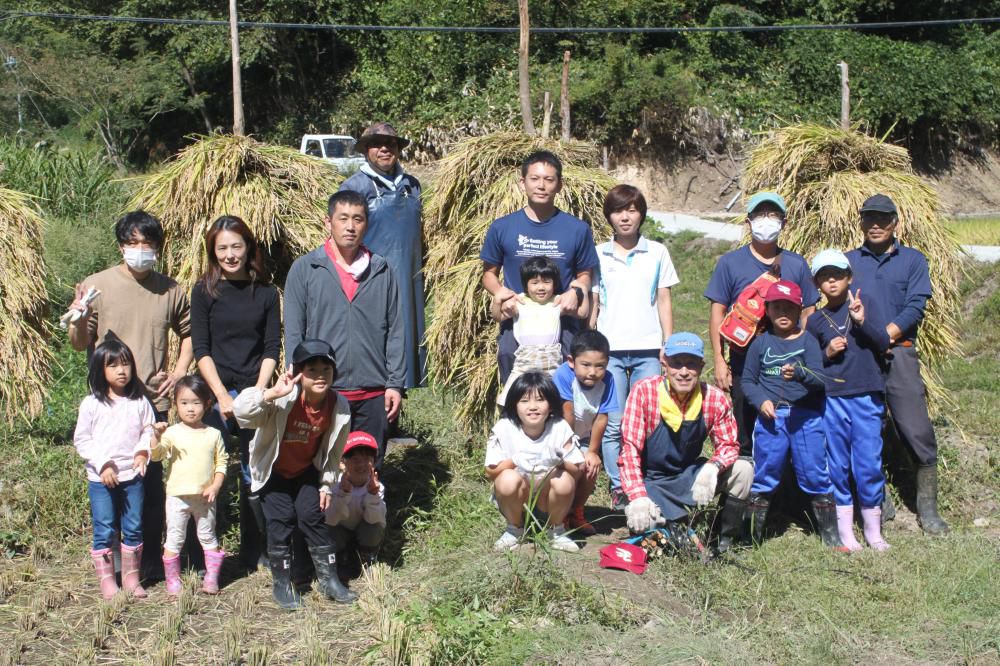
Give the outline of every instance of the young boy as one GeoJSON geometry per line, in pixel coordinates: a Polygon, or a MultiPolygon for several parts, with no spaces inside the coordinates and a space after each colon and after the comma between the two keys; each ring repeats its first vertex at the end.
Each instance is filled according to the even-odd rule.
{"type": "Polygon", "coordinates": [[[881,536],[881,507],[885,482],[881,467],[882,440],[881,435],[885,384],[880,358],[891,344],[884,323],[878,315],[874,301],[863,301],[860,291],[851,294],[852,270],[847,257],[838,250],[824,250],[814,258],[811,268],[817,286],[826,298],[827,305],[809,317],[806,329],[817,338],[822,348],[827,397],[824,420],[830,474],[836,506],[838,528],[841,541],[851,551],[862,550],[853,532],[854,504],[850,483],[853,476],[863,520],[865,539],[873,550],[884,551],[890,547],[881,536]]]}
{"type": "Polygon", "coordinates": [[[822,417],[824,402],[824,382],[819,374],[822,370],[821,352],[816,338],[799,328],[802,305],[800,288],[794,283],[782,279],[770,286],[765,296],[765,308],[771,327],[755,339],[748,350],[742,380],[742,387],[747,398],[759,413],[754,429],[753,450],[755,473],[750,497],[753,537],[756,543],[761,543],[771,495],[777,488],[789,451],[800,488],[810,496],[823,544],[846,552],[839,538],[828,467],[822,417]]]}
{"type": "Polygon", "coordinates": [[[293,528],[298,527],[306,540],[316,573],[318,590],[329,598],[345,604],[358,598],[343,585],[335,574],[336,556],[329,538],[324,513],[329,506],[350,424],[350,408],[346,400],[332,389],[338,371],[333,348],[323,340],[305,339],[294,349],[291,368],[270,389],[247,388],[237,397],[232,407],[240,427],[258,429],[250,445],[251,492],[259,494],[266,522],[269,559],[273,582],[272,592],[276,602],[285,610],[302,607],[301,597],[291,583],[291,563],[290,544],[293,528]]]}
{"type": "MultiPolygon", "coordinates": [[[[560,313],[559,305],[554,301],[559,274],[558,266],[548,256],[530,257],[520,265],[521,282],[525,288],[525,292],[519,295],[519,305],[513,316],[513,335],[518,344],[514,357],[514,366],[497,400],[497,404],[503,405],[510,386],[517,377],[529,370],[538,370],[552,374],[562,361],[560,313]]],[[[502,321],[509,317],[502,312],[500,303],[494,301],[491,306],[491,314],[495,320],[502,321]]]]}
{"type": "Polygon", "coordinates": [[[571,510],[567,518],[567,527],[578,531],[585,536],[596,533],[593,527],[584,517],[585,502],[593,492],[602,463],[600,453],[603,436],[608,423],[608,415],[616,410],[618,405],[614,382],[605,380],[610,351],[608,339],[600,331],[588,330],[577,333],[571,344],[569,360],[556,370],[554,380],[563,401],[563,417],[573,428],[585,455],[571,510]]]}
{"type": "Polygon", "coordinates": [[[379,549],[383,541],[386,527],[386,505],[384,499],[384,486],[379,480],[375,465],[378,448],[375,439],[367,433],[356,431],[348,436],[342,457],[345,470],[332,490],[331,502],[326,512],[326,519],[332,544],[341,565],[345,564],[348,545],[355,543],[363,565],[369,566],[374,563],[379,549]]]}

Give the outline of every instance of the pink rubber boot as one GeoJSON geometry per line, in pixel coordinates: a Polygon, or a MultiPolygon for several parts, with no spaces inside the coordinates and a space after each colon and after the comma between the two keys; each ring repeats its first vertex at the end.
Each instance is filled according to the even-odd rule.
{"type": "Polygon", "coordinates": [[[220,570],[226,554],[221,548],[216,550],[205,550],[206,573],[203,581],[202,592],[213,595],[219,593],[219,588],[218,583],[220,570]]]}
{"type": "Polygon", "coordinates": [[[170,558],[162,557],[166,581],[166,590],[169,597],[176,597],[181,593],[183,586],[180,576],[180,555],[178,554],[170,558]]]}
{"type": "Polygon", "coordinates": [[[836,509],[837,515],[838,531],[843,544],[851,552],[857,552],[862,550],[862,547],[856,539],[853,528],[854,509],[852,505],[837,505],[836,509]]]}
{"type": "Polygon", "coordinates": [[[112,552],[110,548],[106,548],[99,550],[92,550],[91,555],[99,581],[102,597],[106,600],[111,600],[119,590],[115,577],[114,564],[112,556],[112,552]]]}
{"type": "Polygon", "coordinates": [[[124,589],[132,594],[135,598],[142,599],[147,598],[148,595],[140,583],[140,566],[143,546],[142,544],[132,547],[122,544],[121,548],[122,556],[122,585],[124,589]]]}
{"type": "Polygon", "coordinates": [[[868,508],[862,508],[861,512],[864,526],[863,529],[865,540],[872,549],[878,551],[886,551],[891,547],[883,538],[881,532],[881,507],[877,507],[868,508]]]}

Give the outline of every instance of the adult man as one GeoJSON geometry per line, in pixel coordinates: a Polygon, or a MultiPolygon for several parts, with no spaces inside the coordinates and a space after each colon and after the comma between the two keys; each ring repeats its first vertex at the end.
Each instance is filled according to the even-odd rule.
{"type": "Polygon", "coordinates": [[[352,429],[366,432],[374,437],[378,445],[377,467],[381,468],[389,422],[399,415],[406,372],[402,313],[396,279],[383,257],[368,250],[363,244],[368,222],[365,197],[353,191],[340,191],[330,197],[325,225],[330,235],[325,244],[295,261],[286,280],[284,312],[285,349],[295,349],[303,339],[322,339],[332,346],[338,362],[333,388],[350,403],[352,429]]]}
{"type": "Polygon", "coordinates": [[[704,365],[704,344],[694,333],[672,333],[663,347],[665,377],[647,377],[634,385],[627,401],[622,424],[622,450],[618,461],[622,487],[630,501],[625,511],[629,528],[634,532],[642,533],[657,525],[686,518],[689,507],[707,505],[715,495],[720,481],[727,497],[720,518],[719,552],[724,552],[742,537],[744,512],[753,477],[753,465],[740,457],[736,425],[729,400],[720,389],[698,381],[704,365]],[[707,462],[700,456],[706,435],[714,444],[714,453],[707,462]]]}
{"type": "MultiPolygon", "coordinates": [[[[115,225],[116,238],[123,257],[123,263],[90,276],[75,287],[76,297],[70,308],[87,313],[69,326],[68,332],[71,345],[77,351],[89,350],[109,337],[117,338],[130,348],[136,360],[135,374],[143,383],[159,421],[165,421],[170,407],[170,395],[176,380],[185,375],[193,359],[190,331],[190,308],[187,293],[171,278],[153,270],[163,241],[163,230],[159,220],[142,210],[125,214],[115,225]],[[168,373],[168,333],[174,331],[179,340],[177,361],[168,373]],[[89,307],[81,301],[90,286],[101,292],[89,307]]],[[[147,466],[143,507],[143,542],[149,546],[142,553],[142,578],[162,578],[162,565],[158,547],[162,540],[165,521],[165,500],[162,463],[150,462],[147,466]]],[[[203,568],[201,547],[189,549],[192,566],[203,568]]]]}
{"type": "Polygon", "coordinates": [[[421,185],[415,177],[404,172],[399,162],[400,152],[410,142],[398,136],[393,126],[387,122],[379,122],[366,129],[355,148],[365,156],[367,162],[340,186],[340,191],[350,190],[362,194],[367,201],[369,224],[364,243],[370,251],[385,258],[396,276],[402,310],[405,337],[406,373],[404,388],[420,387],[424,379],[425,351],[423,347],[425,302],[422,267],[423,258],[421,224],[421,185]]]}
{"type": "Polygon", "coordinates": [[[896,206],[890,198],[879,193],[870,197],[863,203],[860,213],[865,240],[862,246],[846,254],[854,273],[853,286],[879,303],[888,322],[885,328],[890,340],[886,363],[887,371],[885,391],[886,402],[900,440],[917,460],[917,504],[918,522],[927,534],[944,534],[950,530],[937,511],[937,442],[927,409],[925,387],[920,374],[920,363],[916,345],[918,329],[932,291],[926,257],[918,250],[902,245],[894,235],[898,219],[896,206]]]}
{"type": "MultiPolygon", "coordinates": [[[[748,203],[746,221],[750,228],[752,242],[722,256],[716,265],[704,294],[710,302],[709,332],[714,358],[715,385],[731,394],[733,412],[737,424],[741,456],[752,456],[752,436],[757,413],[742,392],[741,381],[746,351],[751,340],[746,338],[744,347],[729,343],[729,360],[724,359],[724,339],[720,333],[727,314],[747,288],[766,273],[797,284],[801,290],[803,306],[801,324],[803,328],[808,317],[814,311],[818,296],[807,262],[802,256],[777,246],[778,237],[785,223],[786,207],[784,199],[777,193],[764,191],[753,195],[748,203]]],[[[761,303],[765,288],[759,294],[761,303]]]]}
{"type": "Polygon", "coordinates": [[[501,385],[505,382],[513,367],[517,343],[513,334],[513,320],[524,291],[520,278],[520,267],[525,259],[535,256],[548,256],[558,265],[560,273],[557,299],[562,315],[562,341],[564,354],[568,352],[570,342],[579,325],[579,316],[587,316],[585,296],[590,292],[591,270],[599,264],[590,227],[580,220],[556,208],[555,198],[562,188],[562,165],[558,157],[549,151],[538,151],[529,155],[522,163],[520,185],[529,201],[525,207],[492,223],[487,233],[480,256],[484,266],[482,284],[492,296],[505,319],[502,323],[498,340],[498,357],[501,385]],[[503,282],[499,277],[502,268],[503,282]]]}

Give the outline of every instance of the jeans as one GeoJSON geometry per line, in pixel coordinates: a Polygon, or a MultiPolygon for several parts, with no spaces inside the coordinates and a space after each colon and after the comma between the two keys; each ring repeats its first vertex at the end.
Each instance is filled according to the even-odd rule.
{"type": "Polygon", "coordinates": [[[142,525],[142,512],[144,492],[144,482],[142,477],[137,476],[130,480],[120,483],[114,488],[109,488],[100,482],[88,482],[88,495],[90,500],[93,529],[93,550],[100,550],[109,548],[116,544],[119,530],[122,534],[124,544],[131,547],[143,544],[142,525]]]}
{"type": "Polygon", "coordinates": [[[612,490],[621,490],[618,463],[621,446],[621,421],[630,388],[639,380],[660,374],[659,350],[639,350],[637,351],[611,351],[607,369],[613,380],[619,404],[619,410],[608,415],[608,422],[601,444],[603,462],[606,473],[610,480],[612,490]]]}
{"type": "MultiPolygon", "coordinates": [[[[238,436],[239,444],[241,483],[246,486],[251,485],[251,480],[249,464],[249,445],[256,431],[252,429],[240,428],[234,418],[223,420],[217,403],[210,412],[205,415],[204,422],[208,425],[217,429],[223,434],[224,440],[228,441],[229,436],[238,436]]],[[[230,397],[237,398],[238,392],[233,389],[228,391],[230,397]]]]}

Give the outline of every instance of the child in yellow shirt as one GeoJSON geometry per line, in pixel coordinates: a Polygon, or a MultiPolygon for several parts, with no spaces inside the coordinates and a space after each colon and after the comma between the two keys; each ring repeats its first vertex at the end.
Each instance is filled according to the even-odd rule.
{"type": "Polygon", "coordinates": [[[212,391],[206,382],[198,376],[187,375],[176,382],[174,392],[175,405],[181,422],[167,428],[165,423],[156,423],[151,444],[152,460],[169,462],[166,474],[166,513],[167,533],[163,554],[167,593],[172,597],[177,596],[182,589],[179,554],[184,544],[188,519],[192,517],[196,520],[198,538],[205,552],[206,570],[202,591],[208,594],[217,594],[219,573],[225,556],[216,537],[215,501],[224,481],[228,459],[220,431],[204,424],[202,419],[212,404],[212,391]]]}

